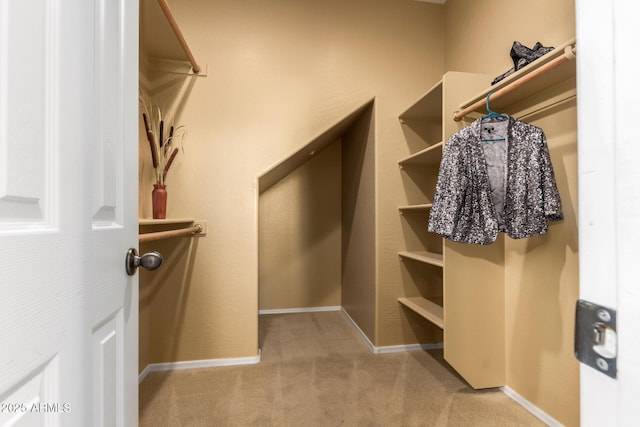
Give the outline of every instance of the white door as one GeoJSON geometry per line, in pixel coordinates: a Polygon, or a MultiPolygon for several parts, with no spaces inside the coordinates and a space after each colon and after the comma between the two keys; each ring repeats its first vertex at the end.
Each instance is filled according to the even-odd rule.
{"type": "Polygon", "coordinates": [[[138,300],[137,278],[125,274],[124,261],[128,247],[137,247],[137,161],[138,1],[125,0],[0,0],[0,425],[57,426],[137,425],[137,354],[138,300]]]}
{"type": "Polygon", "coordinates": [[[580,298],[617,310],[617,379],[613,379],[585,365],[581,365],[581,426],[636,426],[640,421],[640,265],[638,246],[640,242],[640,139],[638,129],[638,102],[640,95],[638,44],[640,40],[640,27],[637,20],[640,15],[640,4],[635,0],[621,0],[601,1],[577,0],[578,121],[580,222],[580,298]]]}

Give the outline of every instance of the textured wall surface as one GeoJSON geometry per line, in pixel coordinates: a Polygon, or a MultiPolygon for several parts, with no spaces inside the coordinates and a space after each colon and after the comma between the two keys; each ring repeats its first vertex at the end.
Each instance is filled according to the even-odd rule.
{"type": "Polygon", "coordinates": [[[342,229],[341,212],[341,143],[337,141],[318,153],[310,160],[260,195],[259,206],[259,309],[265,310],[333,306],[341,306],[341,233],[342,229]]]}
{"type": "MultiPolygon", "coordinates": [[[[161,354],[176,354],[185,360],[256,356],[258,349],[258,210],[256,180],[261,174],[375,96],[376,211],[377,243],[377,279],[389,290],[384,296],[396,312],[380,344],[401,343],[405,338],[396,300],[400,293],[400,268],[396,253],[404,246],[397,207],[405,203],[397,160],[409,154],[396,116],[439,79],[443,71],[443,6],[423,2],[388,0],[330,0],[321,2],[282,0],[267,3],[259,0],[237,1],[175,0],[170,5],[198,61],[209,69],[207,77],[163,76],[156,94],[179,109],[179,122],[188,127],[183,156],[179,157],[168,180],[169,217],[193,217],[208,220],[208,235],[198,240],[189,261],[192,266],[187,282],[172,283],[181,293],[182,315],[171,340],[166,339],[166,331],[151,325],[151,340],[174,350],[163,350],[161,354]]],[[[149,216],[151,175],[147,157],[141,160],[141,216],[149,216]]],[[[150,312],[161,312],[152,295],[146,301],[150,312]]],[[[367,301],[366,318],[375,319],[375,306],[367,301]]],[[[150,356],[153,362],[169,362],[158,357],[150,356]]],[[[140,153],[148,153],[142,144],[140,153]]]]}

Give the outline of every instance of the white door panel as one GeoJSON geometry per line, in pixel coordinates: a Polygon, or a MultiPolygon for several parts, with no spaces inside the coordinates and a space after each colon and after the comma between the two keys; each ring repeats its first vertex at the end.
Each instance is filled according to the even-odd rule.
{"type": "Polygon", "coordinates": [[[640,7],[636,0],[615,0],[604,2],[576,0],[578,63],[578,106],[580,205],[580,298],[617,310],[617,379],[613,379],[586,365],[581,365],[581,426],[637,426],[640,416],[640,342],[637,338],[640,327],[640,290],[638,283],[640,264],[637,260],[637,246],[640,239],[640,224],[638,217],[640,202],[640,171],[638,164],[640,149],[634,117],[640,90],[637,76],[638,58],[633,53],[640,38],[640,28],[637,23],[640,7]]]}
{"type": "Polygon", "coordinates": [[[0,0],[0,264],[0,425],[104,426],[137,424],[137,276],[128,277],[123,266],[127,248],[137,246],[137,51],[138,3],[122,0],[0,0]]]}
{"type": "Polygon", "coordinates": [[[123,78],[122,35],[120,16],[122,4],[120,0],[95,0],[97,13],[96,15],[95,62],[97,100],[96,105],[97,112],[95,125],[97,146],[94,152],[94,214],[93,218],[94,226],[99,227],[106,224],[114,224],[122,221],[121,213],[117,214],[118,199],[122,197],[120,190],[123,183],[118,181],[121,174],[119,169],[122,152],[122,140],[123,126],[121,113],[122,109],[123,78]]]}
{"type": "Polygon", "coordinates": [[[46,76],[55,76],[54,64],[49,59],[57,47],[54,35],[59,25],[52,7],[46,8],[46,2],[39,0],[19,1],[0,1],[0,94],[0,182],[0,229],[24,229],[51,225],[51,207],[47,204],[52,201],[51,187],[46,184],[45,175],[52,172],[51,156],[55,149],[55,118],[52,109],[56,95],[54,88],[46,84],[46,76]],[[19,45],[11,42],[16,39],[24,39],[19,45]],[[15,68],[9,64],[26,64],[15,68]]]}

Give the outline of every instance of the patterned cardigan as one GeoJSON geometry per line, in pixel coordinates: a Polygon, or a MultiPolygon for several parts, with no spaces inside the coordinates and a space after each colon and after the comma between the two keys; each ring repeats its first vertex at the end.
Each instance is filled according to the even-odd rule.
{"type": "Polygon", "coordinates": [[[428,222],[428,231],[440,234],[451,241],[484,245],[494,243],[498,232],[504,232],[514,239],[524,238],[544,234],[548,230],[547,220],[557,221],[563,219],[560,196],[557,188],[544,132],[539,128],[509,117],[502,125],[507,142],[502,142],[503,154],[495,157],[482,139],[486,134],[485,120],[479,119],[450,137],[445,146],[438,177],[433,203],[428,222]]]}

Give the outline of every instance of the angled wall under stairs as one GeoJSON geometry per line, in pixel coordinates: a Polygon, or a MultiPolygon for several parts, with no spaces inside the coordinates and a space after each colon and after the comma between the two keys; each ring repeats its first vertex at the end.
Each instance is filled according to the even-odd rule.
{"type": "Polygon", "coordinates": [[[374,101],[370,100],[259,177],[259,310],[274,310],[342,306],[366,334],[373,340],[375,325],[375,186],[374,101]]]}

